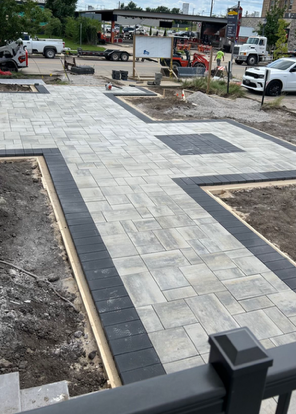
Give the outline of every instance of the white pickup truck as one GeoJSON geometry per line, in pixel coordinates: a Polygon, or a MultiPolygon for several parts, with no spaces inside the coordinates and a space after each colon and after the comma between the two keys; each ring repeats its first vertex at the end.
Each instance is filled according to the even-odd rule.
{"type": "Polygon", "coordinates": [[[42,54],[47,58],[53,59],[56,54],[62,53],[65,48],[65,44],[62,39],[41,39],[35,38],[37,39],[32,39],[29,35],[24,33],[22,37],[24,46],[27,50],[29,54],[35,53],[42,54]]]}

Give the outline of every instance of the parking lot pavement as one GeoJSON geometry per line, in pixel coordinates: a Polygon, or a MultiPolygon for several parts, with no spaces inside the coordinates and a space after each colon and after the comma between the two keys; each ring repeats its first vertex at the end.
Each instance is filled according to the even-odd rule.
{"type": "MultiPolygon", "coordinates": [[[[89,65],[95,68],[95,74],[103,76],[111,77],[112,70],[128,70],[130,75],[132,74],[132,56],[130,56],[129,61],[125,62],[118,61],[118,62],[107,61],[102,58],[87,57],[75,58],[78,65],[89,65]]],[[[49,74],[60,73],[63,69],[61,61],[62,56],[58,56],[54,59],[47,59],[39,55],[31,55],[29,58],[29,67],[22,70],[24,73],[37,74],[49,74]]],[[[139,75],[154,76],[155,72],[159,72],[161,68],[160,64],[152,61],[143,61],[140,60],[136,62],[136,70],[139,75]]],[[[242,79],[246,67],[243,65],[240,66],[233,63],[233,77],[240,80],[242,79]]],[[[112,48],[119,48],[128,52],[132,55],[133,51],[133,46],[117,44],[112,48]]],[[[226,66],[231,58],[231,54],[225,54],[225,61],[221,63],[226,66]]],[[[216,62],[213,60],[212,68],[216,67],[216,62]]],[[[111,48],[112,45],[107,46],[111,48]]],[[[194,53],[193,49],[192,53],[194,53]]]]}
{"type": "MultiPolygon", "coordinates": [[[[128,70],[130,77],[132,74],[132,58],[130,58],[128,62],[117,61],[117,62],[108,61],[102,58],[84,57],[79,58],[75,57],[77,65],[88,65],[95,68],[95,75],[111,78],[112,74],[112,70],[128,70]]],[[[29,59],[29,67],[22,70],[22,72],[26,74],[40,74],[44,75],[55,74],[60,74],[64,71],[62,61],[63,57],[57,57],[54,59],[47,59],[41,56],[31,56],[29,59]]],[[[160,66],[158,63],[147,61],[142,62],[140,61],[136,63],[136,70],[138,75],[146,75],[154,77],[155,72],[160,72],[160,66]]],[[[69,62],[72,62],[70,55],[69,62]]]]}

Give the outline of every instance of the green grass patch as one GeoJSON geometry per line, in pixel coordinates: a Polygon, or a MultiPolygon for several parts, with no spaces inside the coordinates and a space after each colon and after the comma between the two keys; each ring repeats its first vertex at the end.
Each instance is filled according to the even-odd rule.
{"type": "Polygon", "coordinates": [[[83,50],[98,51],[103,51],[107,48],[100,46],[95,46],[87,44],[83,44],[81,45],[69,39],[64,39],[65,43],[65,47],[67,47],[74,51],[75,50],[76,52],[78,48],[82,48],[83,50]]]}
{"type": "MultiPolygon", "coordinates": [[[[82,48],[83,50],[98,51],[103,51],[107,48],[100,46],[96,46],[87,44],[83,44],[81,45],[78,43],[72,40],[67,38],[63,38],[63,40],[65,43],[65,47],[70,48],[73,52],[75,51],[76,52],[78,48],[82,48]]],[[[44,38],[49,38],[49,36],[43,35],[38,35],[37,37],[41,39],[44,38]]]]}
{"type": "Polygon", "coordinates": [[[284,99],[285,95],[281,95],[274,99],[273,101],[266,103],[263,104],[263,109],[277,109],[281,107],[283,99],[284,99]]]}
{"type": "MultiPolygon", "coordinates": [[[[227,94],[227,82],[223,80],[211,80],[210,83],[209,94],[214,94],[223,97],[227,97],[235,99],[236,98],[244,97],[246,92],[241,86],[235,83],[229,83],[229,94],[227,94]]],[[[187,80],[182,83],[182,88],[195,91],[200,91],[206,94],[207,88],[207,77],[202,77],[191,80],[187,80]]]]}

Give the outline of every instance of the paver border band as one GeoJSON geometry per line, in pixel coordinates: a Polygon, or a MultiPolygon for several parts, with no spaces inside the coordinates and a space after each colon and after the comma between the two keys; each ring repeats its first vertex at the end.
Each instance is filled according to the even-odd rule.
{"type": "MultiPolygon", "coordinates": [[[[43,156],[49,171],[86,279],[122,382],[126,384],[165,374],[165,371],[123,283],[115,267],[112,259],[102,239],[65,161],[58,148],[49,148],[37,149],[14,149],[0,150],[0,157],[29,156],[43,156]]],[[[194,177],[171,178],[177,184],[251,252],[282,280],[288,286],[296,292],[296,267],[203,190],[200,186],[208,186],[228,184],[249,183],[296,179],[296,170],[244,174],[217,175],[194,177]]],[[[241,128],[278,144],[295,152],[296,146],[249,127],[242,125],[235,121],[224,119],[211,120],[157,121],[151,119],[115,96],[110,94],[104,94],[112,100],[146,123],[178,123],[225,122],[241,128]]]]}
{"type": "MultiPolygon", "coordinates": [[[[0,150],[0,157],[29,156],[43,156],[51,176],[57,194],[95,305],[103,326],[106,337],[123,384],[127,384],[156,376],[166,373],[144,327],[108,252],[67,165],[59,149],[55,148],[48,149],[26,149],[0,150]]],[[[248,174],[240,174],[176,178],[171,179],[177,184],[231,234],[293,290],[296,291],[296,267],[268,244],[200,187],[226,184],[249,183],[296,179],[296,170],[248,174]]]]}
{"type": "Polygon", "coordinates": [[[203,190],[200,186],[207,186],[255,183],[261,183],[273,181],[279,181],[296,179],[296,170],[288,170],[286,171],[281,171],[241,174],[234,174],[210,176],[179,178],[173,179],[182,189],[204,209],[234,237],[256,257],[267,267],[273,272],[290,288],[296,292],[296,267],[289,260],[279,253],[270,245],[258,235],[254,232],[222,205],[203,190]]]}
{"type": "Polygon", "coordinates": [[[96,308],[98,313],[119,374],[123,384],[127,384],[156,376],[165,374],[165,371],[134,306],[115,267],[112,259],[102,239],[65,161],[58,147],[46,149],[26,149],[0,150],[0,158],[23,156],[27,157],[34,156],[43,156],[45,160],[71,235],[80,262],[96,308]]]}
{"type": "Polygon", "coordinates": [[[132,96],[136,96],[140,97],[143,96],[147,96],[147,94],[127,95],[129,94],[123,95],[123,94],[115,96],[115,95],[105,93],[104,95],[119,105],[142,121],[149,124],[149,123],[164,124],[168,123],[172,124],[177,123],[207,123],[224,122],[240,128],[251,133],[255,134],[264,139],[266,139],[277,144],[294,152],[296,152],[296,146],[288,142],[272,136],[256,129],[239,123],[239,122],[229,119],[220,119],[184,120],[169,120],[163,121],[159,120],[155,120],[149,117],[135,108],[131,106],[127,103],[119,99],[119,96],[124,97],[132,96]]]}

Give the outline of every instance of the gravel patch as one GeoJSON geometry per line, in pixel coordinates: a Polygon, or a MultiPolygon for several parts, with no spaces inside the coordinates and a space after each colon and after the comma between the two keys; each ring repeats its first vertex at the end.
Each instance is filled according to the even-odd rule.
{"type": "Polygon", "coordinates": [[[65,75],[62,76],[61,80],[67,82],[68,82],[69,77],[70,81],[70,84],[73,85],[95,86],[104,86],[107,82],[106,78],[100,77],[94,76],[96,75],[77,75],[69,73],[67,73],[68,77],[65,75]]]}
{"type": "Polygon", "coordinates": [[[252,122],[267,122],[272,120],[272,114],[270,114],[260,110],[260,103],[250,99],[240,98],[233,100],[222,98],[212,97],[200,92],[195,92],[187,98],[187,101],[197,106],[193,109],[186,109],[186,115],[193,116],[198,112],[198,117],[201,118],[205,117],[218,118],[230,118],[239,121],[248,121],[252,120],[252,122]]]}

